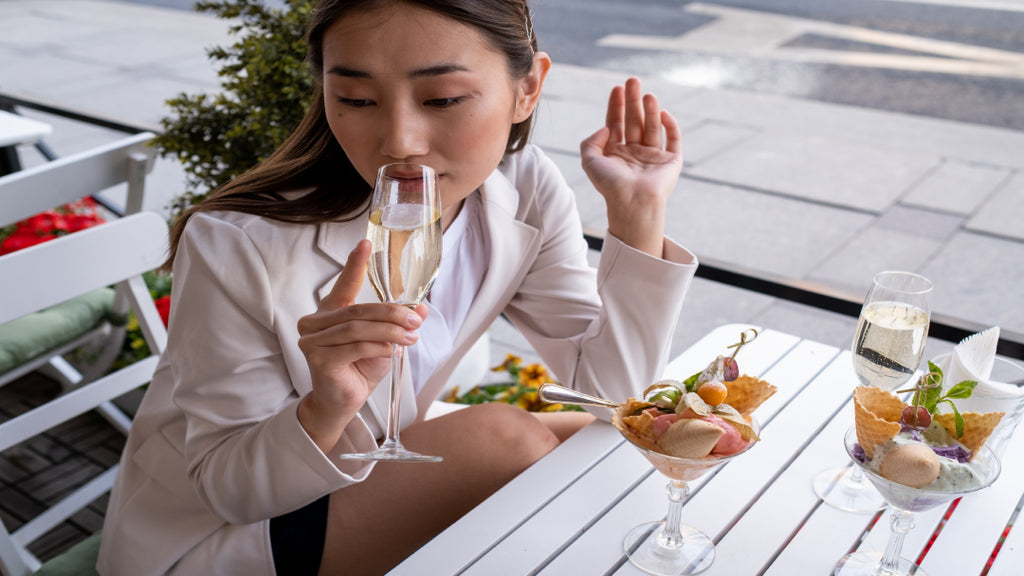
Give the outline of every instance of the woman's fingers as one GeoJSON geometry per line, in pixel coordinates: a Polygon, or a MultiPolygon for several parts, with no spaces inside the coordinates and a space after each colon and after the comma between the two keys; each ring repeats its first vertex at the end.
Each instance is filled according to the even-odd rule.
{"type": "Polygon", "coordinates": [[[641,92],[640,81],[635,78],[629,78],[626,83],[625,88],[625,144],[642,144],[645,133],[644,126],[645,122],[644,99],[641,92]]]}
{"type": "Polygon", "coordinates": [[[625,90],[623,86],[615,86],[610,94],[606,116],[606,125],[609,131],[607,142],[614,143],[620,143],[624,140],[625,134],[625,90]]]}
{"type": "Polygon", "coordinates": [[[682,153],[682,136],[681,129],[677,120],[667,111],[663,110],[660,114],[661,122],[665,129],[665,150],[681,157],[682,153]]]}
{"type": "Polygon", "coordinates": [[[614,87],[609,97],[606,119],[608,134],[607,144],[639,145],[661,149],[667,138],[663,133],[663,129],[668,127],[663,121],[664,117],[657,98],[652,94],[642,94],[640,81],[636,78],[629,78],[624,85],[614,87]]]}
{"type": "Polygon", "coordinates": [[[653,94],[648,94],[643,96],[644,123],[642,145],[660,149],[662,145],[662,121],[660,109],[657,99],[653,94]]]}
{"type": "Polygon", "coordinates": [[[328,295],[324,297],[319,306],[320,309],[341,307],[353,303],[361,288],[367,272],[367,266],[371,253],[371,246],[369,240],[363,239],[358,243],[348,257],[346,264],[328,295]]]}

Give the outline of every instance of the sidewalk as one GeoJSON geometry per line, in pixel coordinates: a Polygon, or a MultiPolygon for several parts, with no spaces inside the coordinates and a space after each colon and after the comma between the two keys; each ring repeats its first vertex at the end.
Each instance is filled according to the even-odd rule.
{"type": "MultiPolygon", "coordinates": [[[[844,290],[860,298],[877,270],[898,268],[919,271],[935,281],[934,311],[1024,333],[1024,310],[1020,296],[1024,278],[1024,133],[1014,131],[767,95],[684,87],[647,77],[644,83],[683,124],[686,168],[672,203],[668,234],[703,257],[844,290]]],[[[166,112],[162,101],[178,94],[217,89],[217,79],[203,49],[229,43],[228,23],[207,15],[133,4],[79,0],[0,0],[0,90],[155,127],[166,112]]],[[[548,81],[533,141],[551,153],[576,191],[584,226],[600,230],[605,226],[604,204],[579,167],[579,141],[601,126],[608,90],[625,78],[621,74],[556,64],[548,81]]],[[[848,346],[856,321],[698,279],[687,299],[672,348],[673,356],[719,324],[753,322],[842,347],[848,346]]],[[[46,141],[59,155],[66,155],[123,135],[27,111],[25,115],[53,123],[55,133],[46,141]]],[[[146,209],[161,211],[181,189],[183,172],[174,161],[160,159],[150,181],[146,209]]],[[[507,352],[532,355],[515,333],[503,326],[494,327],[491,355],[499,359],[507,352]]],[[[44,161],[32,148],[21,153],[26,166],[44,161]]],[[[931,342],[928,358],[949,347],[942,342],[931,342]]]]}

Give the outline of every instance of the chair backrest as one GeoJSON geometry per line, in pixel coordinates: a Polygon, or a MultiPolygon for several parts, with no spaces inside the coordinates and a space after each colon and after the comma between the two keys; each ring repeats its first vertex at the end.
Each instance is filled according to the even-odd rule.
{"type": "Polygon", "coordinates": [[[0,226],[6,226],[45,211],[127,182],[128,190],[125,213],[140,212],[146,174],[152,170],[155,150],[145,144],[155,136],[148,131],[43,164],[0,177],[0,226]]]}
{"type": "MultiPolygon", "coordinates": [[[[114,285],[126,298],[135,314],[153,356],[100,378],[14,418],[0,424],[0,451],[5,450],[145,384],[151,379],[159,356],[166,347],[166,331],[141,274],[159,267],[166,255],[168,232],[165,220],[155,213],[142,212],[74,233],[0,257],[0,324],[40,310],[103,286],[114,285]]],[[[25,550],[28,544],[73,514],[110,488],[117,467],[105,472],[82,488],[83,494],[69,496],[11,532],[0,524],[0,570],[14,576],[24,576],[39,566],[38,560],[25,550]]]]}

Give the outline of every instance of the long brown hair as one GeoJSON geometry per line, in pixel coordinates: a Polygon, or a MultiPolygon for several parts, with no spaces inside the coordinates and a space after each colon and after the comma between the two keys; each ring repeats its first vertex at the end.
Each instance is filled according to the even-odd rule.
{"type": "MultiPolygon", "coordinates": [[[[205,199],[184,211],[171,227],[170,255],[163,268],[170,269],[176,254],[178,244],[188,219],[197,212],[225,210],[247,213],[289,223],[312,224],[357,218],[372,190],[357,172],[333,136],[325,116],[322,81],[323,63],[323,37],[329,27],[340,18],[355,11],[366,11],[395,4],[406,3],[434,11],[479,30],[492,46],[505,55],[511,77],[518,79],[525,77],[531,68],[537,45],[527,0],[319,0],[311,13],[306,31],[307,61],[313,74],[315,85],[310,107],[301,122],[281,146],[263,162],[211,192],[205,199]],[[310,193],[291,199],[281,196],[282,192],[311,189],[310,193]]],[[[528,141],[533,117],[511,126],[505,153],[513,153],[522,149],[528,141]]]]}

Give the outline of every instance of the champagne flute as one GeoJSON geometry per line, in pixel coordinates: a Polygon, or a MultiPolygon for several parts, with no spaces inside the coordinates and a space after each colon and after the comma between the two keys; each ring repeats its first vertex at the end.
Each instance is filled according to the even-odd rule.
{"type": "MultiPolygon", "coordinates": [[[[909,381],[914,375],[923,356],[930,319],[929,297],[934,284],[923,276],[909,272],[885,271],[875,275],[872,286],[864,301],[852,346],[854,370],[862,384],[892,390],[909,381]]],[[[886,503],[875,488],[864,479],[858,466],[824,470],[813,478],[814,492],[827,504],[850,512],[863,513],[877,511],[886,503]]]]}
{"type": "MultiPolygon", "coordinates": [[[[442,250],[441,204],[436,175],[432,168],[416,164],[387,164],[379,169],[371,202],[367,236],[372,245],[372,254],[368,269],[368,278],[381,302],[394,303],[415,308],[426,295],[437,276],[442,250]]],[[[399,440],[399,432],[404,346],[393,343],[392,364],[386,438],[378,449],[368,453],[340,455],[342,459],[385,461],[440,462],[442,457],[421,454],[405,449],[399,440]]]]}

